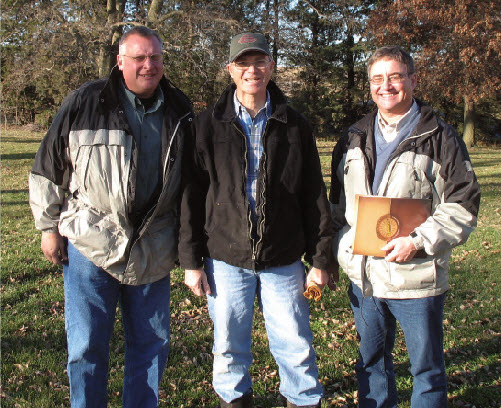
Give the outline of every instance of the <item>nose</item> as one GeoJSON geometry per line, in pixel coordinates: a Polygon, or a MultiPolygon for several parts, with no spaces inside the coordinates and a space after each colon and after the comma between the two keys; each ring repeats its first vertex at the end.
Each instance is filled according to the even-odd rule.
{"type": "Polygon", "coordinates": [[[383,80],[383,84],[381,84],[381,88],[387,89],[392,87],[393,85],[390,81],[388,77],[384,77],[383,80]]]}
{"type": "Polygon", "coordinates": [[[149,56],[148,56],[143,63],[143,67],[149,68],[153,66],[153,62],[149,56]]]}

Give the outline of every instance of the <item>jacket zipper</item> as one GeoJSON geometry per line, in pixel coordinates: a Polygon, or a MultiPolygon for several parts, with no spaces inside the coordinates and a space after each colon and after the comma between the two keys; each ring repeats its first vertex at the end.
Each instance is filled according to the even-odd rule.
{"type": "Polygon", "coordinates": [[[252,236],[252,224],[253,226],[252,217],[252,213],[250,208],[250,204],[246,195],[246,189],[245,187],[247,182],[248,174],[247,168],[248,164],[247,156],[248,150],[247,140],[245,135],[233,121],[232,124],[236,130],[242,137],[244,141],[244,177],[243,181],[244,191],[244,197],[246,197],[248,206],[247,205],[248,224],[250,227],[248,230],[248,234],[251,246],[252,259],[254,263],[256,259],[256,255],[255,251],[256,245],[254,238],[252,236]]]}
{"type": "Polygon", "coordinates": [[[257,258],[259,246],[262,243],[264,231],[265,217],[265,206],[266,202],[265,198],[266,182],[266,161],[267,157],[265,147],[265,140],[267,133],[268,125],[269,121],[267,120],[261,141],[263,147],[263,151],[262,156],[260,159],[259,167],[263,167],[262,187],[260,192],[261,200],[260,204],[261,208],[261,219],[258,228],[258,237],[259,239],[255,247],[255,257],[257,258]]]}
{"type": "Polygon", "coordinates": [[[136,240],[139,240],[144,233],[145,232],[158,211],[158,203],[160,203],[163,197],[166,193],[167,178],[167,174],[168,166],[170,158],[170,154],[173,142],[177,135],[179,127],[183,119],[190,115],[192,113],[188,112],[178,120],[177,124],[170,140],[163,169],[163,186],[162,191],[152,212],[150,217],[147,214],[145,223],[139,229],[139,234],[136,240]]]}

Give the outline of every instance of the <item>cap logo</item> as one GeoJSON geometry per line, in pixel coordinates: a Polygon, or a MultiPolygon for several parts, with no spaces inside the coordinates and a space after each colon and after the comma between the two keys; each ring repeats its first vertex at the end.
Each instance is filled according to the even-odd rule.
{"type": "Polygon", "coordinates": [[[253,43],[257,41],[257,38],[255,37],[251,34],[246,34],[241,37],[238,42],[240,44],[246,44],[253,43]]]}

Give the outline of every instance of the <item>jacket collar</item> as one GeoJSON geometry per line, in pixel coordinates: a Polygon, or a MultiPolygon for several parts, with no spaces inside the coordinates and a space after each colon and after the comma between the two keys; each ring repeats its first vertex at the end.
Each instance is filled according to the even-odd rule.
{"type": "MultiPolygon", "coordinates": [[[[179,118],[192,111],[191,103],[181,90],[176,87],[163,75],[159,84],[163,92],[165,103],[168,104],[178,117],[179,118]]],[[[122,73],[116,65],[112,70],[110,75],[107,79],[106,83],[99,96],[99,105],[101,110],[112,110],[116,109],[120,106],[119,95],[120,83],[123,79],[122,73]]]]}
{"type": "MultiPolygon", "coordinates": [[[[224,91],[214,106],[213,112],[213,116],[215,120],[226,122],[230,122],[236,119],[235,110],[233,104],[233,96],[237,86],[233,83],[224,90],[224,91]]],[[[285,123],[287,122],[287,100],[285,96],[274,82],[270,81],[267,86],[267,89],[270,94],[272,109],[272,113],[271,118],[272,118],[285,123]]]]}
{"type": "MultiPolygon", "coordinates": [[[[421,112],[421,117],[414,133],[413,134],[418,137],[430,135],[439,126],[437,118],[431,107],[418,99],[414,98],[421,112]]],[[[360,120],[351,126],[349,130],[358,133],[363,133],[366,135],[373,134],[372,130],[374,125],[377,112],[377,108],[375,110],[366,115],[360,120]]]]}

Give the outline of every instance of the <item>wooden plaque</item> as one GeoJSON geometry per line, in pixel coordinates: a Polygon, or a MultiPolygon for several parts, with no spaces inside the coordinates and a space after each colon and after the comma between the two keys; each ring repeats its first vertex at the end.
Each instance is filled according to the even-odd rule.
{"type": "Polygon", "coordinates": [[[357,215],[353,253],[363,255],[382,257],[386,255],[381,249],[388,242],[395,238],[402,236],[408,236],[413,230],[424,222],[431,214],[431,200],[427,199],[393,198],[387,197],[356,195],[356,209],[357,215]]]}

